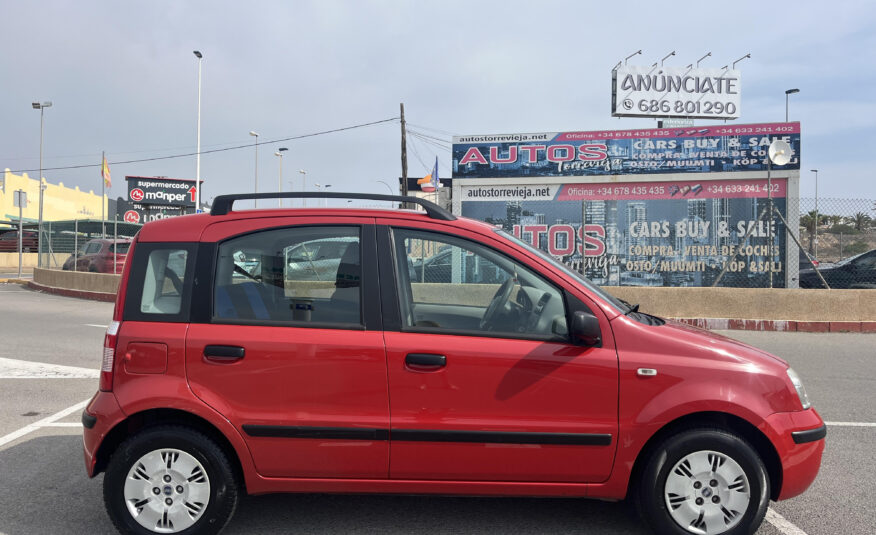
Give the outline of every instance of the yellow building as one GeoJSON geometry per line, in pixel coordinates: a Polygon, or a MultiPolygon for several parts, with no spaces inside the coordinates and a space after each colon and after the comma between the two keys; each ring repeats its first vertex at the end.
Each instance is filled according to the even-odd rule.
{"type": "MultiPolygon", "coordinates": [[[[63,183],[53,184],[42,179],[45,184],[43,214],[44,221],[84,219],[100,219],[102,214],[108,214],[107,196],[102,197],[92,191],[80,191],[78,187],[72,188],[65,187],[63,183]]],[[[39,182],[25,173],[21,175],[14,174],[7,168],[0,178],[0,227],[4,226],[4,222],[18,222],[19,208],[14,204],[15,191],[20,189],[26,191],[27,203],[23,210],[22,216],[26,223],[39,221],[39,182]]]]}

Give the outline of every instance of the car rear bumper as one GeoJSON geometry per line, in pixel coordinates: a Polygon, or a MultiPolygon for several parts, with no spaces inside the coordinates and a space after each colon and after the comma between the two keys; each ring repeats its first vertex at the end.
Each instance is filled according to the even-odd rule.
{"type": "Polygon", "coordinates": [[[825,445],[826,427],[823,421],[816,411],[810,408],[804,411],[772,414],[767,420],[767,425],[771,430],[771,438],[779,455],[782,467],[782,482],[778,500],[788,499],[803,493],[812,483],[818,474],[825,445]]]}
{"type": "Polygon", "coordinates": [[[112,392],[98,391],[86,407],[82,414],[83,432],[83,452],[87,476],[92,477],[96,475],[95,469],[97,462],[99,449],[110,430],[120,421],[124,418],[124,414],[112,392]]]}

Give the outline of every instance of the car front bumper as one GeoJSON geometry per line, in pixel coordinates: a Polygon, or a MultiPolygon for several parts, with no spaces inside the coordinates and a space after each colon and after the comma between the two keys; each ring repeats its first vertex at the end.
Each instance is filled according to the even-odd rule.
{"type": "Polygon", "coordinates": [[[826,426],[816,410],[811,408],[803,411],[776,413],[766,419],[766,430],[775,447],[781,461],[782,475],[781,490],[777,499],[782,500],[794,497],[804,492],[814,481],[820,468],[822,455],[825,447],[826,426]]]}

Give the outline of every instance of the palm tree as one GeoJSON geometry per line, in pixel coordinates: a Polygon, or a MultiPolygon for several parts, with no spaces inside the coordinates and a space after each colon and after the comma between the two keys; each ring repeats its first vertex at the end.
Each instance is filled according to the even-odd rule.
{"type": "Polygon", "coordinates": [[[864,231],[869,227],[872,222],[872,218],[868,215],[862,212],[858,212],[851,217],[851,222],[854,226],[856,230],[860,231],[864,231]]]}
{"type": "Polygon", "coordinates": [[[814,251],[814,236],[817,223],[816,220],[819,224],[824,216],[819,214],[814,209],[806,214],[800,217],[800,225],[807,231],[809,244],[808,247],[810,254],[814,251]]]}

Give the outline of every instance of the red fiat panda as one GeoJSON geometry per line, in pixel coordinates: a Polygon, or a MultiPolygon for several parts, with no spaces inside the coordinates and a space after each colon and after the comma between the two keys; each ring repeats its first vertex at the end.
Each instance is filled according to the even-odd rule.
{"type": "Polygon", "coordinates": [[[145,225],[132,245],[105,342],[99,390],[83,413],[85,463],[89,477],[104,471],[104,497],[110,518],[120,531],[135,533],[217,533],[227,524],[242,493],[323,492],[565,496],[636,500],[646,523],[658,533],[752,533],[762,522],[769,502],[802,494],[818,474],[826,427],[810,403],[799,377],[781,359],[736,341],[636,311],[538,250],[487,224],[456,217],[435,205],[416,198],[357,194],[284,193],[219,196],[210,213],[166,219],[145,225]],[[294,209],[232,211],[235,200],[319,196],[419,203],[426,210],[294,209]]]}

